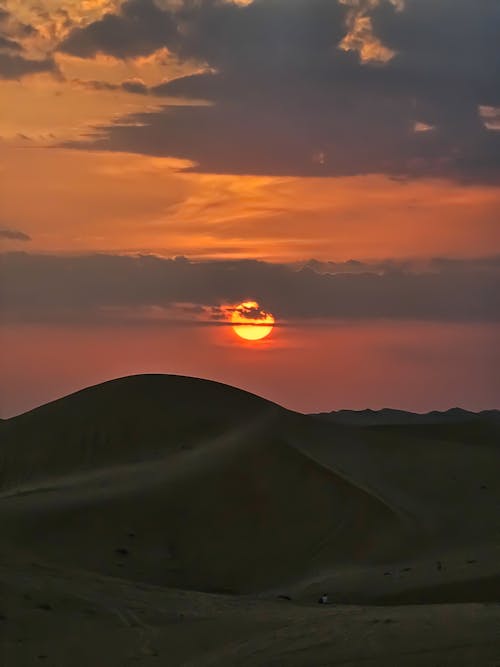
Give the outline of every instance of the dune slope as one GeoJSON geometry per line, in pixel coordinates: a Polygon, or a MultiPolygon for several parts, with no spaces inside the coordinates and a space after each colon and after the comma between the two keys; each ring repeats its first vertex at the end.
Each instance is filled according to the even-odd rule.
{"type": "Polygon", "coordinates": [[[20,552],[34,554],[47,561],[158,584],[203,590],[242,592],[265,590],[343,563],[369,563],[401,548],[405,525],[389,505],[300,452],[291,444],[293,437],[305,437],[310,418],[288,412],[261,399],[218,384],[178,377],[144,376],[107,383],[56,402],[8,422],[2,449],[3,493],[0,499],[0,519],[6,544],[20,552]]]}
{"type": "Polygon", "coordinates": [[[46,664],[57,666],[150,664],[162,658],[172,665],[310,666],[315,665],[498,666],[500,595],[500,490],[497,483],[500,454],[497,424],[482,417],[435,424],[352,425],[293,413],[257,397],[217,383],[172,376],[132,376],[93,387],[0,424],[0,665],[19,667],[46,664]],[[335,606],[316,605],[317,596],[327,589],[335,606]]]}
{"type": "Polygon", "coordinates": [[[241,429],[250,428],[255,420],[270,419],[287,411],[271,403],[249,393],[221,384],[200,379],[160,375],[140,375],[113,380],[83,390],[5,421],[0,425],[3,445],[0,449],[1,489],[80,471],[86,471],[106,466],[162,458],[169,453],[200,444],[233,428],[241,429]]]}

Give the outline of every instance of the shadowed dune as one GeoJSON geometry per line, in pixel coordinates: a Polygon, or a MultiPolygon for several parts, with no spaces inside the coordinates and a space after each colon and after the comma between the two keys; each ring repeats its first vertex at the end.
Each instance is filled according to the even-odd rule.
{"type": "Polygon", "coordinates": [[[263,590],[344,562],[370,562],[398,549],[405,527],[390,506],[297,450],[291,443],[294,437],[305,438],[311,418],[287,411],[261,399],[223,385],[180,377],[136,376],[93,387],[9,421],[2,450],[3,490],[0,512],[7,543],[48,560],[159,584],[206,590],[243,592],[263,590]]]}
{"type": "Polygon", "coordinates": [[[153,375],[139,375],[109,381],[83,390],[5,421],[1,425],[4,444],[0,451],[2,488],[43,479],[102,467],[162,458],[181,449],[201,445],[216,436],[226,433],[231,429],[251,428],[255,420],[275,419],[286,411],[278,406],[246,392],[211,381],[177,376],[153,375]]]}
{"type": "MultiPolygon", "coordinates": [[[[445,660],[444,665],[488,664],[500,645],[494,638],[497,617],[491,604],[500,601],[500,490],[497,483],[499,455],[498,425],[488,417],[446,419],[438,423],[353,425],[295,413],[237,389],[205,380],[158,375],[121,378],[77,393],[0,424],[0,594],[7,603],[0,607],[0,623],[8,629],[3,658],[15,665],[34,665],[34,650],[63,656],[54,665],[65,665],[72,647],[58,648],[61,623],[84,627],[89,639],[106,645],[106,664],[112,667],[167,652],[172,664],[263,665],[365,664],[374,651],[373,664],[429,664],[426,659],[445,660]],[[445,612],[461,629],[461,635],[442,640],[439,610],[427,606],[454,602],[445,612]],[[321,614],[311,608],[324,589],[342,606],[321,614]],[[47,620],[45,633],[30,635],[35,613],[47,620]],[[353,629],[370,639],[370,651],[364,651],[352,637],[353,629]],[[433,628],[427,653],[418,647],[430,622],[433,628]],[[25,647],[18,644],[21,627],[27,635],[25,647]],[[117,649],[122,628],[128,639],[117,649]],[[460,605],[484,602],[488,607],[460,605]],[[411,633],[402,626],[413,623],[411,633]]],[[[80,666],[98,658],[80,647],[80,666]]]]}

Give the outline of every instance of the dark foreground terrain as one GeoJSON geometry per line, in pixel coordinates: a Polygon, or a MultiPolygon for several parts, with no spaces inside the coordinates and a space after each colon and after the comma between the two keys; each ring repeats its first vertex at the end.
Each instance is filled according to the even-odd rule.
{"type": "Polygon", "coordinates": [[[55,667],[119,667],[139,664],[256,666],[375,665],[387,667],[463,665],[500,667],[500,425],[497,412],[477,415],[457,411],[424,419],[376,413],[311,416],[299,415],[244,392],[212,382],[173,376],[134,376],[99,385],[0,423],[0,667],[47,665],[55,667]],[[334,604],[319,606],[316,599],[326,590],[334,604]]]}

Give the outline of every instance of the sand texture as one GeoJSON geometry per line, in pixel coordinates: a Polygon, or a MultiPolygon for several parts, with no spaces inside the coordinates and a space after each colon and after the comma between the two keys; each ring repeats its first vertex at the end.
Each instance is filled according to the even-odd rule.
{"type": "Polygon", "coordinates": [[[252,665],[257,666],[374,665],[387,667],[463,665],[500,667],[500,423],[496,413],[440,415],[421,420],[390,416],[336,418],[296,414],[248,393],[213,382],[175,376],[148,375],[119,379],[85,390],[0,423],[0,667],[47,665],[55,667],[150,665],[252,665]],[[326,590],[334,604],[319,606],[316,599],[326,590]]]}

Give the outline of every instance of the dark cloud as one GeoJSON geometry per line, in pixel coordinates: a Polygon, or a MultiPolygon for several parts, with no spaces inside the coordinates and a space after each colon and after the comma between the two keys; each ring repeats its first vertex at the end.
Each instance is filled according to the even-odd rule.
{"type": "Polygon", "coordinates": [[[178,78],[171,81],[167,81],[152,87],[151,92],[160,96],[182,96],[207,100],[214,101],[223,97],[228,92],[224,84],[224,78],[213,73],[203,73],[178,78]]]}
{"type": "Polygon", "coordinates": [[[107,91],[116,91],[121,90],[134,94],[147,95],[152,93],[153,89],[149,88],[141,79],[129,79],[117,84],[104,81],[94,80],[81,80],[75,79],[74,82],[75,83],[89,89],[107,91]]]}
{"type": "Polygon", "coordinates": [[[406,273],[417,274],[453,272],[455,271],[461,274],[465,272],[498,272],[500,268],[500,259],[497,255],[489,257],[473,258],[465,260],[452,258],[410,259],[406,260],[394,259],[388,259],[379,261],[365,262],[354,260],[342,262],[310,260],[304,263],[298,263],[294,265],[296,269],[309,268],[319,274],[353,274],[372,273],[377,274],[406,273]]]}
{"type": "Polygon", "coordinates": [[[26,75],[44,72],[56,72],[57,69],[55,63],[50,57],[42,60],[37,60],[27,59],[19,55],[12,55],[5,53],[0,53],[0,78],[14,80],[19,79],[26,75]]]}
{"type": "Polygon", "coordinates": [[[426,90],[434,95],[440,94],[440,99],[443,103],[447,95],[453,96],[447,103],[453,105],[457,96],[465,96],[464,102],[479,98],[482,104],[500,104],[500,89],[498,85],[498,73],[500,69],[500,3],[494,0],[406,0],[404,11],[397,11],[387,3],[381,3],[372,16],[376,32],[388,46],[397,52],[391,66],[395,73],[410,74],[412,84],[420,82],[419,93],[425,96],[426,90]]]}
{"type": "MultiPolygon", "coordinates": [[[[498,75],[500,68],[500,5],[494,0],[408,0],[405,10],[398,11],[386,0],[371,12],[376,33],[397,55],[387,63],[360,63],[357,55],[337,48],[345,35],[348,7],[331,0],[256,0],[245,7],[219,0],[186,0],[161,10],[152,0],[126,0],[117,16],[110,14],[82,29],[74,29],[60,49],[83,57],[102,52],[124,58],[149,53],[165,45],[180,59],[197,61],[207,66],[207,72],[166,82],[149,89],[154,94],[208,100],[213,106],[190,106],[161,109],[119,120],[111,127],[99,128],[95,140],[78,147],[179,157],[194,162],[198,171],[295,175],[348,175],[381,172],[396,177],[432,176],[496,183],[500,177],[500,133],[486,128],[479,112],[479,105],[500,106],[498,75]],[[431,132],[414,132],[416,122],[434,127],[431,132]]],[[[132,92],[147,93],[146,87],[132,86],[132,92]]]]}
{"type": "Polygon", "coordinates": [[[198,59],[219,68],[230,65],[239,71],[243,69],[268,71],[270,67],[289,68],[292,64],[300,68],[309,65],[313,54],[322,62],[325,54],[341,39],[344,31],[343,21],[347,11],[335,1],[327,0],[259,0],[246,6],[238,5],[220,0],[187,0],[162,9],[152,0],[125,0],[118,14],[107,14],[99,20],[83,28],[75,28],[59,46],[61,51],[82,57],[87,57],[102,53],[124,58],[151,53],[164,46],[186,59],[198,59]]]}
{"type": "Polygon", "coordinates": [[[121,88],[125,91],[131,93],[144,95],[149,93],[149,89],[143,81],[139,79],[131,79],[125,81],[121,83],[121,88]]]}
{"type": "Polygon", "coordinates": [[[61,51],[80,57],[91,57],[99,53],[105,53],[120,58],[124,58],[149,54],[167,44],[176,35],[177,25],[172,14],[159,8],[153,0],[127,0],[122,6],[118,15],[107,13],[101,19],[81,29],[74,29],[62,43],[59,47],[61,51]]]}
{"type": "Polygon", "coordinates": [[[500,322],[500,257],[476,260],[433,260],[423,269],[398,267],[396,262],[388,262],[384,271],[379,264],[356,263],[335,264],[335,271],[324,273],[314,270],[314,264],[300,268],[251,260],[241,261],[192,262],[184,258],[166,259],[150,256],[91,255],[76,257],[34,255],[23,253],[8,253],[0,256],[0,289],[4,319],[18,321],[118,321],[127,313],[136,321],[147,308],[168,308],[178,303],[213,309],[214,318],[220,320],[221,306],[256,299],[265,310],[273,313],[279,320],[327,318],[340,319],[369,319],[380,318],[471,322],[500,322]]]}
{"type": "Polygon", "coordinates": [[[122,87],[120,85],[104,81],[94,80],[84,80],[74,79],[73,82],[78,85],[91,90],[106,91],[115,91],[120,89],[122,87]]]}
{"type": "Polygon", "coordinates": [[[240,96],[237,103],[219,103],[214,106],[176,106],[153,112],[130,115],[107,127],[99,127],[95,138],[86,144],[68,143],[67,147],[175,157],[189,160],[195,164],[191,171],[227,174],[261,174],[295,176],[350,176],[362,174],[380,173],[399,178],[426,177],[443,177],[465,182],[481,182],[497,184],[500,178],[500,134],[477,125],[475,129],[451,136],[448,131],[413,132],[414,123],[408,110],[409,104],[399,105],[371,98],[361,92],[328,107],[320,98],[310,107],[313,94],[304,91],[301,99],[297,99],[298,94],[244,103],[244,96],[240,96]]]}
{"type": "Polygon", "coordinates": [[[22,51],[22,46],[16,41],[1,35],[0,36],[0,50],[22,51]]]}
{"type": "Polygon", "coordinates": [[[27,241],[31,241],[31,237],[23,232],[18,230],[6,229],[0,229],[0,239],[14,240],[27,241]]]}

